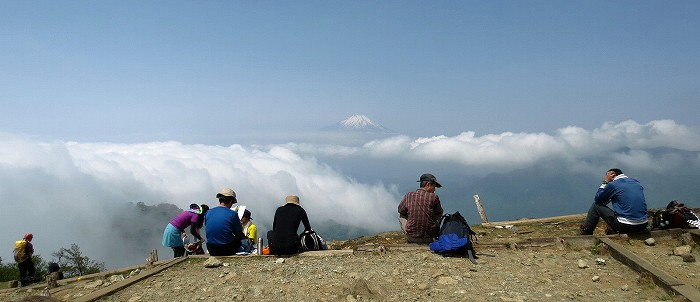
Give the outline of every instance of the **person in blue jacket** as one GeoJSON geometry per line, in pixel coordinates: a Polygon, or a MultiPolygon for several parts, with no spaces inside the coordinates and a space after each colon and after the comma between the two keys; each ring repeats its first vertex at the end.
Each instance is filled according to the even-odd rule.
{"type": "Polygon", "coordinates": [[[230,208],[237,202],[236,192],[229,188],[225,188],[215,196],[219,199],[219,206],[209,209],[205,216],[205,220],[206,246],[211,256],[228,256],[235,255],[238,251],[241,245],[241,239],[245,238],[237,211],[230,208]]]}
{"type": "Polygon", "coordinates": [[[614,168],[608,170],[605,175],[605,179],[597,191],[594,199],[595,201],[590,208],[586,218],[581,226],[581,235],[592,235],[601,217],[606,222],[611,230],[616,233],[629,233],[642,232],[647,230],[648,222],[648,212],[642,185],[638,180],[628,177],[619,169],[614,168]]]}

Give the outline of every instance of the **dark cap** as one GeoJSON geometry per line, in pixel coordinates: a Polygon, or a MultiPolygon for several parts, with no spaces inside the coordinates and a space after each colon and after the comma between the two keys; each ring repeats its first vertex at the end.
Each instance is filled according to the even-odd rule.
{"type": "Polygon", "coordinates": [[[420,180],[417,182],[429,181],[435,184],[436,187],[442,187],[442,186],[437,180],[435,176],[431,174],[423,174],[422,176],[421,174],[420,180]]]}
{"type": "Polygon", "coordinates": [[[253,220],[251,216],[252,214],[249,210],[245,209],[243,214],[242,217],[246,217],[250,220],[253,220]]]}

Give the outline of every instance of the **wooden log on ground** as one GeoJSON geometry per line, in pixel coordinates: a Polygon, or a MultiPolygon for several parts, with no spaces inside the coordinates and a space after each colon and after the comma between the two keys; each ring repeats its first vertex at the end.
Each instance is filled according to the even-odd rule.
{"type": "Polygon", "coordinates": [[[526,224],[547,223],[568,221],[577,220],[583,220],[586,216],[586,214],[575,214],[571,215],[557,216],[552,217],[540,218],[530,218],[508,221],[493,222],[487,223],[483,223],[482,226],[487,227],[494,227],[510,225],[526,224]]]}
{"type": "Polygon", "coordinates": [[[172,260],[168,263],[143,272],[128,279],[119,282],[112,285],[93,292],[84,296],[78,298],[73,301],[75,302],[90,302],[95,301],[99,299],[104,296],[110,295],[131,285],[147,278],[168,268],[187,259],[186,257],[180,257],[172,260]]]}
{"type": "Polygon", "coordinates": [[[678,294],[689,301],[700,301],[700,291],[691,286],[687,285],[683,282],[655,266],[647,260],[638,256],[620,244],[614,241],[610,238],[600,238],[601,242],[608,246],[613,257],[641,274],[651,276],[653,282],[668,291],[674,292],[678,294]]]}

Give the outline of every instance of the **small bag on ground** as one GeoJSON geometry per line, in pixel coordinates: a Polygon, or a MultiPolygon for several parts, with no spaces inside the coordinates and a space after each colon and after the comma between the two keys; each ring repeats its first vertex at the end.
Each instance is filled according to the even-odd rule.
{"type": "Polygon", "coordinates": [[[306,251],[327,250],[327,246],[325,240],[319,235],[313,231],[305,231],[299,236],[299,240],[302,252],[306,251]]]}
{"type": "Polygon", "coordinates": [[[667,205],[666,209],[656,211],[652,216],[652,229],[685,228],[700,228],[700,218],[689,208],[685,206],[681,201],[673,200],[667,205]]]}

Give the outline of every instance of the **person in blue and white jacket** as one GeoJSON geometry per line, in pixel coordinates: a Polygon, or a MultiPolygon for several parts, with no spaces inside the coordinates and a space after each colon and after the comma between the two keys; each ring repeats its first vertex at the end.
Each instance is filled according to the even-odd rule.
{"type": "Polygon", "coordinates": [[[594,199],[595,201],[590,208],[586,218],[581,226],[581,235],[592,235],[601,217],[615,233],[629,233],[642,232],[647,230],[648,220],[648,212],[642,185],[638,180],[628,177],[619,169],[613,168],[606,172],[605,179],[599,188],[594,199]],[[611,207],[607,206],[611,203],[611,207]]]}

